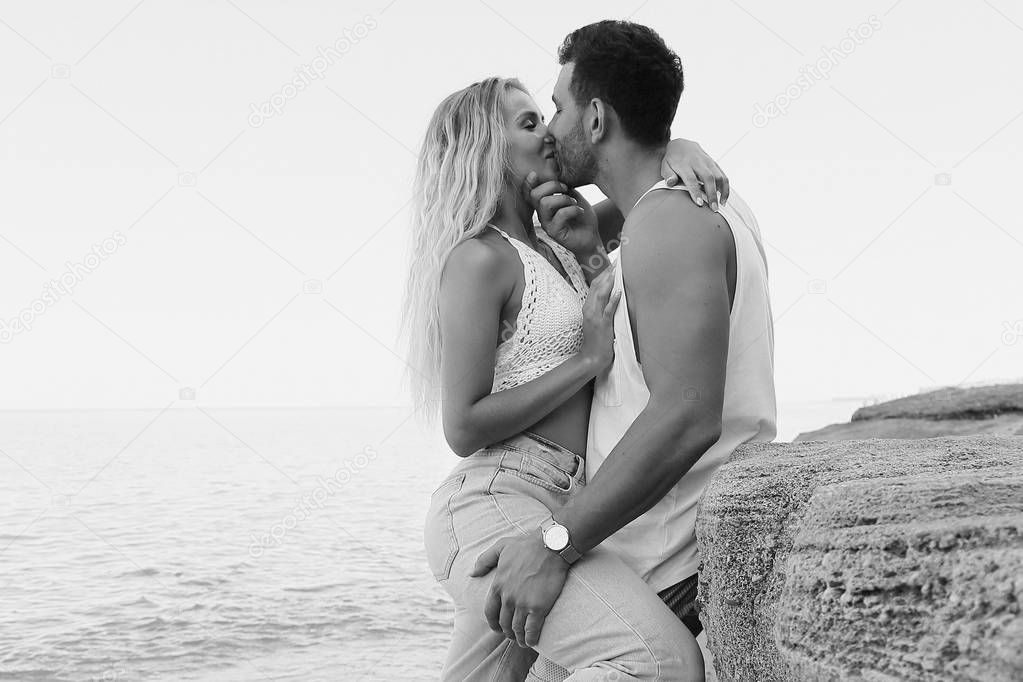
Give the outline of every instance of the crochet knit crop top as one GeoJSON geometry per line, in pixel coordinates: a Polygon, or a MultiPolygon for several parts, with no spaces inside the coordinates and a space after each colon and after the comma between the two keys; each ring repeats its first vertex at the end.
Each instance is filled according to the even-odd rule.
{"type": "Polygon", "coordinates": [[[534,226],[534,233],[538,239],[551,247],[571,281],[571,285],[546,258],[526,244],[514,238],[491,224],[516,250],[522,262],[525,282],[520,306],[513,335],[503,340],[497,347],[492,393],[511,388],[532,380],[558,366],[579,350],[583,340],[583,322],[582,305],[586,298],[588,289],[581,266],[570,252],[551,238],[540,226],[534,226]]]}

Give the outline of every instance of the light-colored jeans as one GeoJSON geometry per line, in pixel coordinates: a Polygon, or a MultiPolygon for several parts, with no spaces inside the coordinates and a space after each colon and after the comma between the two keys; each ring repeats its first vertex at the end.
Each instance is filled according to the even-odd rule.
{"type": "Polygon", "coordinates": [[[599,546],[588,552],[570,568],[563,591],[545,621],[536,648],[524,648],[488,626],[483,606],[495,572],[474,579],[468,576],[480,554],[501,538],[538,533],[541,522],[585,486],[584,458],[538,436],[526,432],[479,451],[459,462],[433,493],[425,527],[426,554],[431,571],[456,604],[453,635],[441,680],[485,680],[489,682],[538,680],[540,665],[531,670],[539,654],[571,672],[570,681],[609,680],[654,680],[675,682],[704,679],[703,658],[692,634],[667,607],[655,592],[611,551],[599,546]]]}

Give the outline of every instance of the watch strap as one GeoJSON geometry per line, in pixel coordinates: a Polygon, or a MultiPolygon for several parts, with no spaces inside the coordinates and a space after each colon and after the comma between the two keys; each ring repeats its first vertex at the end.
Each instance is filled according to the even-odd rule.
{"type": "Polygon", "coordinates": [[[581,554],[569,541],[568,545],[558,553],[570,565],[575,563],[581,556],[581,554]]]}

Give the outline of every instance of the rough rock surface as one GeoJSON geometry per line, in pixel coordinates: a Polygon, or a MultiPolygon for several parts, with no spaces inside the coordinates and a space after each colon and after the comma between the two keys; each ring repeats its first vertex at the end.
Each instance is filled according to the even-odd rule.
{"type": "Polygon", "coordinates": [[[719,681],[849,680],[1023,680],[1023,437],[974,436],[958,438],[752,444],[739,448],[715,476],[700,502],[696,533],[702,555],[699,601],[719,681]]]}
{"type": "Polygon", "coordinates": [[[847,440],[873,438],[919,438],[979,434],[1004,435],[1023,435],[1023,383],[965,388],[945,388],[861,408],[853,414],[851,422],[844,424],[835,424],[797,436],[795,441],[830,440],[847,440]]]}

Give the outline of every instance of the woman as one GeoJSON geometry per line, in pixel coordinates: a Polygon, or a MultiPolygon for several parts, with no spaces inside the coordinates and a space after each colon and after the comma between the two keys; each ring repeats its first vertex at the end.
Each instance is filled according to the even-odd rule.
{"type": "MultiPolygon", "coordinates": [[[[597,213],[605,220],[601,233],[613,233],[622,220],[605,206],[595,212],[577,192],[557,184],[557,160],[540,111],[524,87],[515,79],[489,78],[448,96],[433,114],[420,155],[416,183],[411,270],[407,285],[405,330],[409,337],[416,404],[432,415],[440,405],[445,439],[462,459],[434,491],[426,523],[425,542],[429,567],[456,604],[455,627],[442,679],[525,680],[538,654],[573,672],[571,680],[603,679],[614,670],[619,680],[703,680],[703,660],[692,635],[639,576],[609,552],[596,548],[575,564],[534,648],[526,648],[490,629],[483,613],[490,577],[470,578],[476,557],[501,537],[532,533],[585,482],[584,456],[593,380],[613,358],[611,271],[586,268],[532,221],[538,194],[559,190],[555,203],[576,215],[581,226],[595,226],[597,213]]],[[[670,163],[691,177],[692,167],[681,158],[670,163]]],[[[603,249],[590,227],[594,255],[603,249]]],[[[708,163],[699,151],[695,163],[708,163]]],[[[669,158],[681,149],[672,143],[669,158]]]]}

